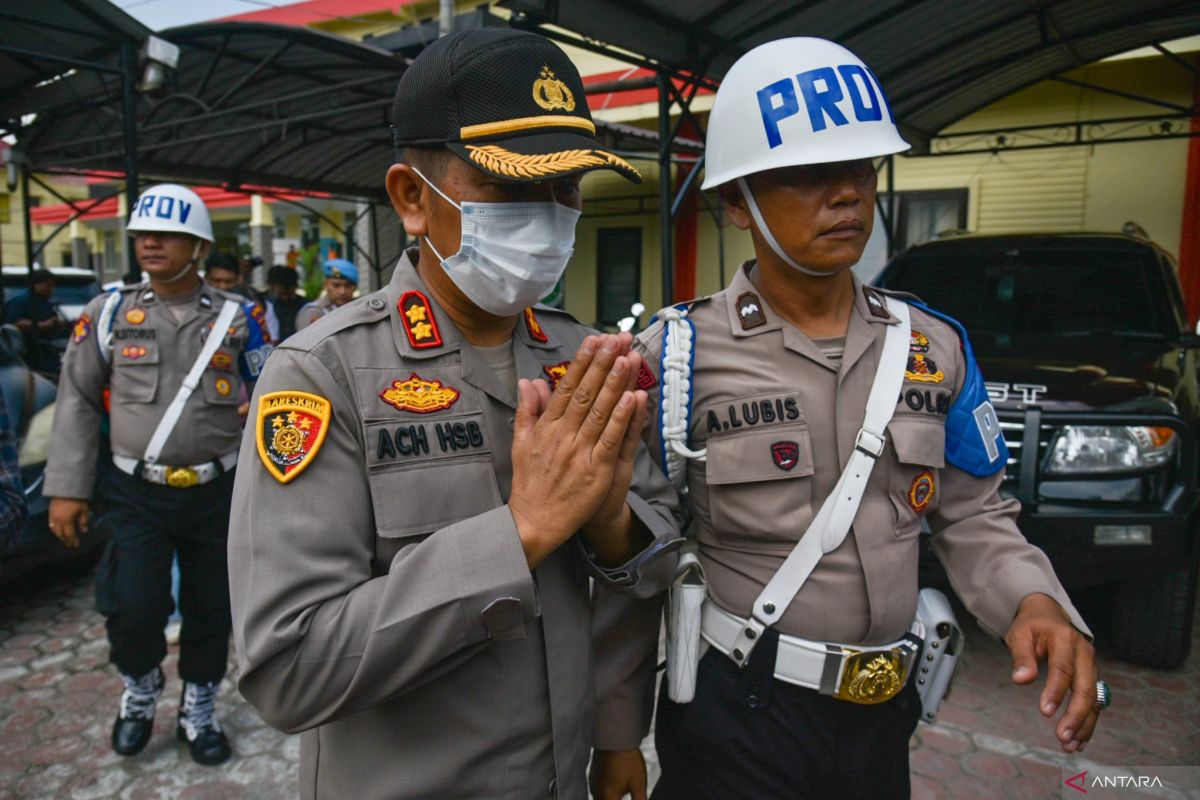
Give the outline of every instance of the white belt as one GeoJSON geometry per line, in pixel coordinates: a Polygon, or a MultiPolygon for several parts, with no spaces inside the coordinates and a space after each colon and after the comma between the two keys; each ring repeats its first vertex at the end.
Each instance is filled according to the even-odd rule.
{"type": "Polygon", "coordinates": [[[123,472],[134,477],[139,477],[148,482],[180,488],[187,488],[208,483],[236,467],[239,452],[235,450],[214,461],[196,465],[179,467],[157,464],[147,464],[136,459],[114,454],[112,458],[114,465],[123,472]]]}
{"type": "MultiPolygon", "coordinates": [[[[915,622],[910,635],[893,643],[865,650],[845,645],[813,641],[780,633],[774,671],[775,678],[855,703],[872,704],[884,702],[895,696],[905,686],[921,648],[922,624],[915,622]]],[[[701,632],[704,639],[740,666],[744,665],[744,658],[733,652],[738,638],[747,628],[747,621],[722,609],[710,600],[705,600],[702,611],[701,632]]]]}

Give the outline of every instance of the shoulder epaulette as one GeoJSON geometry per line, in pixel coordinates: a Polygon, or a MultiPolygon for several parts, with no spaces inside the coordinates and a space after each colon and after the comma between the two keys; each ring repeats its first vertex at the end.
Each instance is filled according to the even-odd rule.
{"type": "Polygon", "coordinates": [[[338,313],[322,316],[320,325],[309,325],[288,338],[280,347],[292,349],[310,350],[324,340],[342,331],[355,326],[373,323],[388,319],[389,315],[389,303],[384,289],[360,297],[339,308],[338,313]]]}

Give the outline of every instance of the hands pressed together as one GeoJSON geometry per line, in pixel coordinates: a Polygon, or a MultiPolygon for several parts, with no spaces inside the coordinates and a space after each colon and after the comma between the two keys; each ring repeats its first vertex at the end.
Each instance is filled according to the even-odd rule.
{"type": "Polygon", "coordinates": [[[579,530],[585,533],[601,564],[620,564],[633,554],[633,520],[626,502],[639,440],[647,419],[646,392],[634,388],[641,357],[631,349],[631,334],[589,336],[583,341],[567,373],[552,392],[544,381],[519,380],[519,401],[515,419],[512,451],[513,481],[509,505],[531,569],[579,530]]]}

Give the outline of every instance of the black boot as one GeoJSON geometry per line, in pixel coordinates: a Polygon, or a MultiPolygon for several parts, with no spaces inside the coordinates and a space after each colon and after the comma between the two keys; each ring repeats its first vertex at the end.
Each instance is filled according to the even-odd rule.
{"type": "Polygon", "coordinates": [[[177,727],[177,739],[188,742],[191,756],[196,763],[204,765],[215,765],[225,762],[232,754],[231,746],[215,716],[215,701],[218,688],[218,683],[196,683],[185,680],[177,727]]]}
{"type": "Polygon", "coordinates": [[[130,756],[141,752],[151,737],[157,701],[164,687],[165,679],[161,668],[157,667],[152,671],[138,678],[121,674],[124,685],[119,713],[113,725],[111,740],[114,751],[121,755],[130,756]]]}

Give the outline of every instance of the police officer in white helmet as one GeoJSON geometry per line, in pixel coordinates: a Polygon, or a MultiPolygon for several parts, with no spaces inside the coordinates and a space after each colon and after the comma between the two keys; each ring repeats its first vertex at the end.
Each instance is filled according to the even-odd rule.
{"type": "Polygon", "coordinates": [[[230,623],[226,554],[228,518],[242,422],[237,406],[243,383],[249,391],[270,349],[244,298],[203,284],[197,267],[213,243],[212,223],[202,199],[184,186],[165,184],[146,188],[131,211],[128,228],[139,265],[150,280],[93,299],[76,322],[61,376],[44,492],[50,499],[51,532],[71,548],[89,533],[89,514],[100,455],[102,423],[107,419],[112,468],[102,470],[95,492],[105,505],[105,523],[111,535],[97,574],[97,604],[106,617],[112,659],[125,685],[111,735],[112,746],[121,756],[140,753],[151,736],[155,709],[166,680],[159,665],[167,652],[163,630],[171,611],[171,564],[177,553],[181,571],[180,609],[183,615],[179,668],[184,685],[176,731],[198,764],[217,764],[229,758],[232,749],[215,715],[216,690],[225,673],[230,623]]]}
{"type": "MultiPolygon", "coordinates": [[[[1072,606],[1043,553],[1027,543],[1014,524],[1020,505],[997,494],[1008,454],[962,326],[913,299],[862,286],[851,273],[871,233],[877,181],[873,159],[906,150],[876,75],[850,51],[825,39],[791,38],[760,45],[734,64],[717,92],[708,127],[705,189],[717,187],[731,222],[752,235],[756,258],[740,267],[725,292],[663,311],[636,343],[655,375],[649,403],[659,409],[651,450],[678,486],[687,486],[697,550],[669,603],[668,670],[659,696],[656,741],[662,772],[655,799],[908,797],[908,741],[919,719],[932,720],[963,640],[946,598],[917,590],[917,545],[923,520],[933,531],[931,542],[968,610],[1012,651],[1014,683],[1033,683],[1042,659],[1050,666],[1038,708],[1047,718],[1065,708],[1053,735],[1068,754],[1083,749],[1109,696],[1099,685],[1087,627],[1072,606]]],[[[644,797],[645,777],[636,732],[599,741],[591,779],[596,798],[644,797]]],[[[599,718],[618,718],[625,698],[600,684],[599,718]]],[[[647,653],[653,654],[658,619],[643,614],[647,653]]]]}

